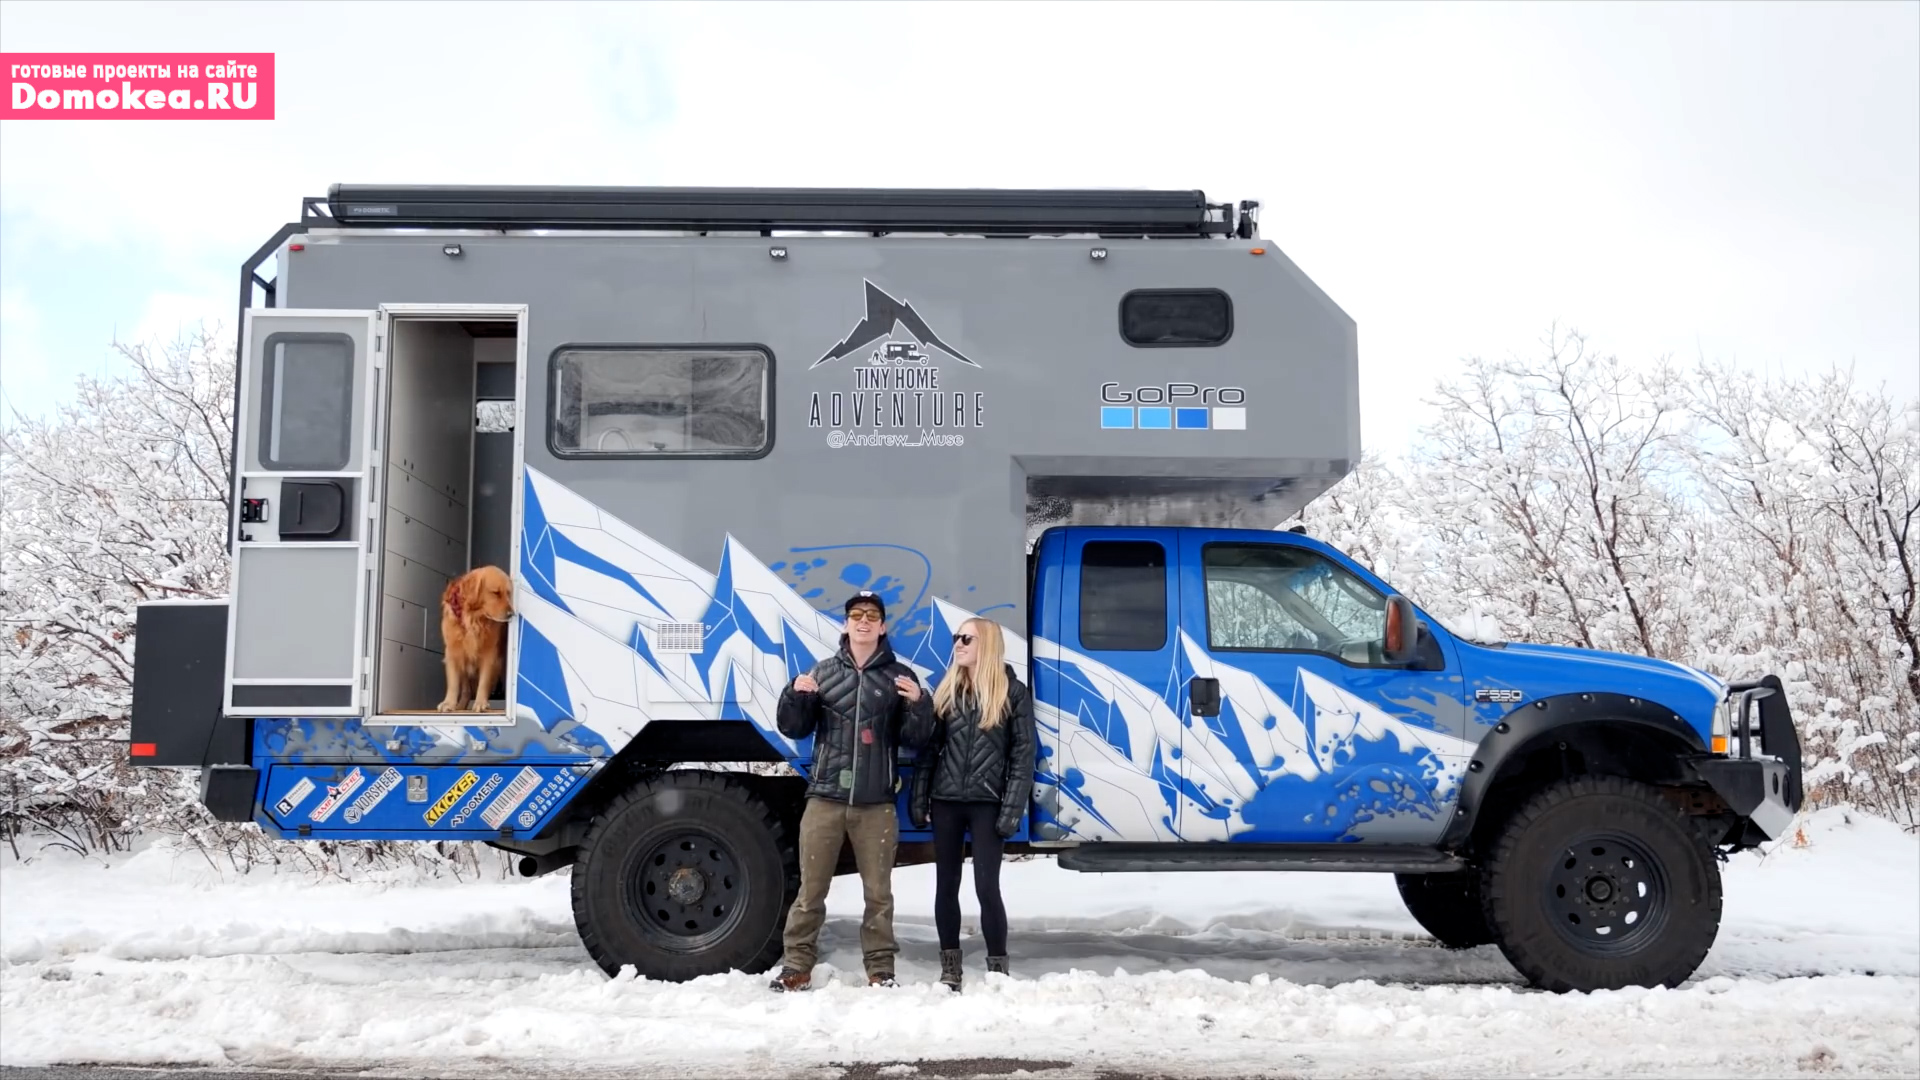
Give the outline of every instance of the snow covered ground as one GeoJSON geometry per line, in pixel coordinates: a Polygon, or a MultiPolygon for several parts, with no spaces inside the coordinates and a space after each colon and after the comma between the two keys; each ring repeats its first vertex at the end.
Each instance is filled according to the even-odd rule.
{"type": "Polygon", "coordinates": [[[1293,874],[1076,875],[1041,859],[1006,868],[1015,978],[984,978],[979,941],[968,939],[969,989],[957,997],[938,987],[929,866],[896,873],[902,989],[868,990],[858,976],[858,879],[841,879],[831,895],[825,961],[850,982],[788,997],[767,993],[762,976],[721,976],[679,985],[605,979],[576,942],[564,873],[533,882],[321,884],[281,876],[215,881],[205,861],[151,850],[110,865],[51,855],[32,864],[0,863],[0,1064],[101,1063],[364,1069],[431,1075],[840,1076],[855,1062],[863,1075],[1190,1076],[1632,1076],[1920,1075],[1920,842],[1887,823],[1829,810],[1806,822],[1807,845],[1738,857],[1727,869],[1727,909],[1719,941],[1699,975],[1682,989],[1558,996],[1527,990],[1493,947],[1459,954],[1439,950],[1404,913],[1389,877],[1293,874]]]}

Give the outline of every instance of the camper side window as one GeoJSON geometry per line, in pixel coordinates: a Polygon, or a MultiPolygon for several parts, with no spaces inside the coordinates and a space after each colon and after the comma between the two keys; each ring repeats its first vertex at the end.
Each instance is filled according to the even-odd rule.
{"type": "Polygon", "coordinates": [[[556,456],[583,458],[762,456],[770,447],[771,354],[761,347],[699,348],[632,346],[563,347],[554,354],[549,443],[556,456]]]}
{"type": "Polygon", "coordinates": [[[1158,290],[1136,290],[1125,295],[1120,303],[1120,330],[1124,339],[1135,347],[1199,347],[1221,345],[1231,336],[1233,327],[1232,304],[1226,293],[1217,289],[1162,289],[1158,290]]]}

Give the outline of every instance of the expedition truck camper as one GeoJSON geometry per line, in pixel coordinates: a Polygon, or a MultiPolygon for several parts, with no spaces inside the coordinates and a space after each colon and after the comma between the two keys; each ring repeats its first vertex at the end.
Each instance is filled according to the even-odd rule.
{"type": "MultiPolygon", "coordinates": [[[[341,187],[313,199],[243,269],[229,598],[218,603],[141,605],[132,720],[135,763],[199,769],[210,812],[290,840],[478,840],[517,854],[528,876],[568,866],[578,931],[600,966],[668,980],[772,966],[797,878],[794,836],[812,745],[781,736],[773,717],[782,686],[839,647],[839,603],[856,588],[885,596],[893,648],[932,685],[944,674],[954,626],[974,614],[998,621],[1037,704],[1036,794],[1010,851],[1053,854],[1064,869],[1089,872],[1301,870],[1394,873],[1411,914],[1449,948],[1495,944],[1535,985],[1560,990],[1680,983],[1714,943],[1722,906],[1717,856],[1781,837],[1802,801],[1799,744],[1778,677],[1736,684],[1660,659],[1461,638],[1337,549],[1281,526],[1360,458],[1356,324],[1256,228],[1257,203],[1212,204],[1198,191],[938,191],[341,187]],[[509,570],[514,587],[505,682],[485,711],[442,712],[438,598],[450,579],[483,564],[509,570]]],[[[902,818],[901,862],[930,861],[930,843],[902,818]]]]}

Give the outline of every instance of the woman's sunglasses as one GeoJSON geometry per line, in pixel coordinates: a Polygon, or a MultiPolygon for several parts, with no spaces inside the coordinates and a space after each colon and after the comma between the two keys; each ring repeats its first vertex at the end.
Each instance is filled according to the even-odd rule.
{"type": "Polygon", "coordinates": [[[878,612],[867,609],[859,609],[847,614],[847,622],[867,622],[878,623],[882,621],[882,617],[878,612]]]}
{"type": "Polygon", "coordinates": [[[969,645],[973,644],[976,639],[976,635],[969,633],[957,633],[953,635],[953,639],[956,644],[969,645]]]}

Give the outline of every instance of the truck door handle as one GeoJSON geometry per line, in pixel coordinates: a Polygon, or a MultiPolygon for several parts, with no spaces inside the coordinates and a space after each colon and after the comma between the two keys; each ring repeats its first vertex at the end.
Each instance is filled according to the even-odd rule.
{"type": "Polygon", "coordinates": [[[1192,715],[1199,717],[1209,717],[1219,715],[1221,707],[1221,696],[1219,680],[1214,678],[1196,676],[1189,681],[1189,698],[1192,715]]]}

